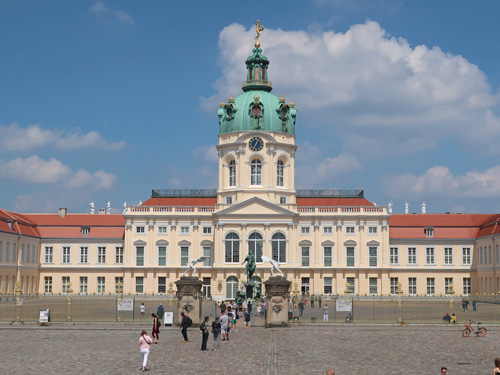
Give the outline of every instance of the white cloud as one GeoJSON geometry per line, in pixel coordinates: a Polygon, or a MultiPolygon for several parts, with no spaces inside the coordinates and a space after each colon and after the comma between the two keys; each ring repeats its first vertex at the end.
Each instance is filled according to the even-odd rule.
{"type": "Polygon", "coordinates": [[[192,151],[192,155],[195,159],[199,160],[203,160],[208,162],[217,163],[218,161],[218,155],[216,147],[213,145],[204,145],[196,148],[192,151]]]}
{"type": "Polygon", "coordinates": [[[454,176],[452,172],[445,166],[435,166],[428,169],[424,174],[417,176],[411,173],[407,173],[387,179],[386,188],[387,192],[397,197],[402,197],[410,195],[419,197],[432,196],[457,197],[470,198],[487,198],[500,197],[500,165],[481,171],[470,171],[463,175],[454,176]]]}
{"type": "Polygon", "coordinates": [[[113,23],[115,21],[128,24],[134,24],[135,22],[133,18],[126,12],[122,10],[108,8],[103,2],[98,1],[89,8],[90,12],[94,14],[94,15],[98,20],[105,21],[113,23]]]}
{"type": "Polygon", "coordinates": [[[8,161],[0,159],[0,179],[17,182],[36,184],[43,184],[55,186],[58,188],[77,189],[85,189],[94,191],[111,189],[117,179],[116,175],[100,170],[94,173],[81,169],[75,172],[69,167],[65,165],[60,161],[54,158],[45,160],[35,155],[25,158],[18,158],[8,161]]]}
{"type": "MultiPolygon", "coordinates": [[[[496,146],[500,140],[500,119],[494,115],[494,109],[498,104],[498,96],[492,93],[485,74],[476,66],[462,57],[443,52],[439,47],[411,46],[406,39],[389,36],[377,22],[369,21],[363,24],[354,25],[346,32],[325,31],[321,32],[289,31],[266,29],[260,38],[264,54],[270,59],[269,78],[279,93],[296,102],[299,110],[298,127],[312,126],[323,131],[325,135],[342,139],[345,151],[357,146],[357,156],[373,157],[378,155],[389,156],[436,148],[441,141],[450,139],[451,134],[460,143],[483,153],[499,154],[500,148],[496,146]],[[359,147],[359,140],[370,147],[359,147]]],[[[218,64],[223,74],[212,84],[216,92],[212,97],[201,99],[201,107],[214,112],[218,103],[229,96],[241,93],[241,83],[246,74],[243,62],[249,54],[254,34],[253,26],[248,30],[238,24],[232,24],[222,30],[219,37],[220,58],[218,64]]]]}
{"type": "Polygon", "coordinates": [[[53,130],[45,129],[37,124],[28,126],[24,128],[15,123],[8,126],[0,125],[0,152],[4,151],[17,151],[21,152],[43,147],[54,147],[61,150],[90,149],[111,150],[113,151],[123,149],[126,145],[124,141],[116,142],[107,142],[97,131],[92,131],[88,133],[84,133],[79,129],[74,129],[69,132],[61,130],[53,130]]]}
{"type": "Polygon", "coordinates": [[[317,169],[318,175],[321,178],[330,178],[333,176],[338,176],[347,172],[361,169],[360,165],[354,156],[346,154],[342,154],[338,156],[333,158],[327,158],[320,163],[317,169]]]}

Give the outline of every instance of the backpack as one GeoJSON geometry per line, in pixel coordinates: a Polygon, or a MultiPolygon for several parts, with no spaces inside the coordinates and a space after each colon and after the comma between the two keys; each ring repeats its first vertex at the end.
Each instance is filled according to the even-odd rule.
{"type": "Polygon", "coordinates": [[[188,327],[191,327],[193,323],[192,319],[188,316],[187,319],[188,327]]]}
{"type": "Polygon", "coordinates": [[[204,332],[205,330],[205,322],[203,322],[201,323],[199,328],[201,332],[204,332]]]}

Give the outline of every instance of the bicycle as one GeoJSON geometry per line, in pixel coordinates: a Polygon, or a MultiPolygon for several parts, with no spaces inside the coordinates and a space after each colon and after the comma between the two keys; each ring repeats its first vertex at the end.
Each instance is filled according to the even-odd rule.
{"type": "Polygon", "coordinates": [[[480,327],[481,322],[477,323],[477,329],[474,329],[472,326],[473,321],[469,320],[469,324],[465,324],[465,328],[462,333],[463,338],[464,337],[469,337],[470,334],[473,333],[478,337],[483,337],[487,334],[487,329],[483,327],[480,327]]]}

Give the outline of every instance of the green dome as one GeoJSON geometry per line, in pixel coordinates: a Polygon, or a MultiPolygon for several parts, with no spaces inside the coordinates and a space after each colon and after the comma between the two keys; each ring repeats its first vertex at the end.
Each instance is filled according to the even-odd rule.
{"type": "Polygon", "coordinates": [[[243,93],[234,98],[230,97],[227,103],[220,103],[220,107],[218,111],[220,130],[219,134],[241,131],[270,131],[295,134],[295,127],[296,111],[294,102],[286,103],[284,98],[279,98],[275,95],[270,93],[272,89],[272,84],[268,79],[267,73],[268,69],[269,61],[266,56],[262,55],[262,49],[258,47],[253,49],[253,55],[249,56],[246,61],[247,71],[247,80],[243,82],[243,93]]]}

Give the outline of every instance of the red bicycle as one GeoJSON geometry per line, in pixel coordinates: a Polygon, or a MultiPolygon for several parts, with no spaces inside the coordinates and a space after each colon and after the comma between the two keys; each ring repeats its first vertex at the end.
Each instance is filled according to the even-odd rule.
{"type": "Polygon", "coordinates": [[[472,327],[473,320],[472,322],[470,319],[469,324],[465,324],[465,328],[462,333],[463,338],[464,337],[469,337],[471,333],[473,333],[478,337],[483,337],[487,334],[487,329],[479,326],[482,323],[477,323],[477,330],[472,327]]]}

